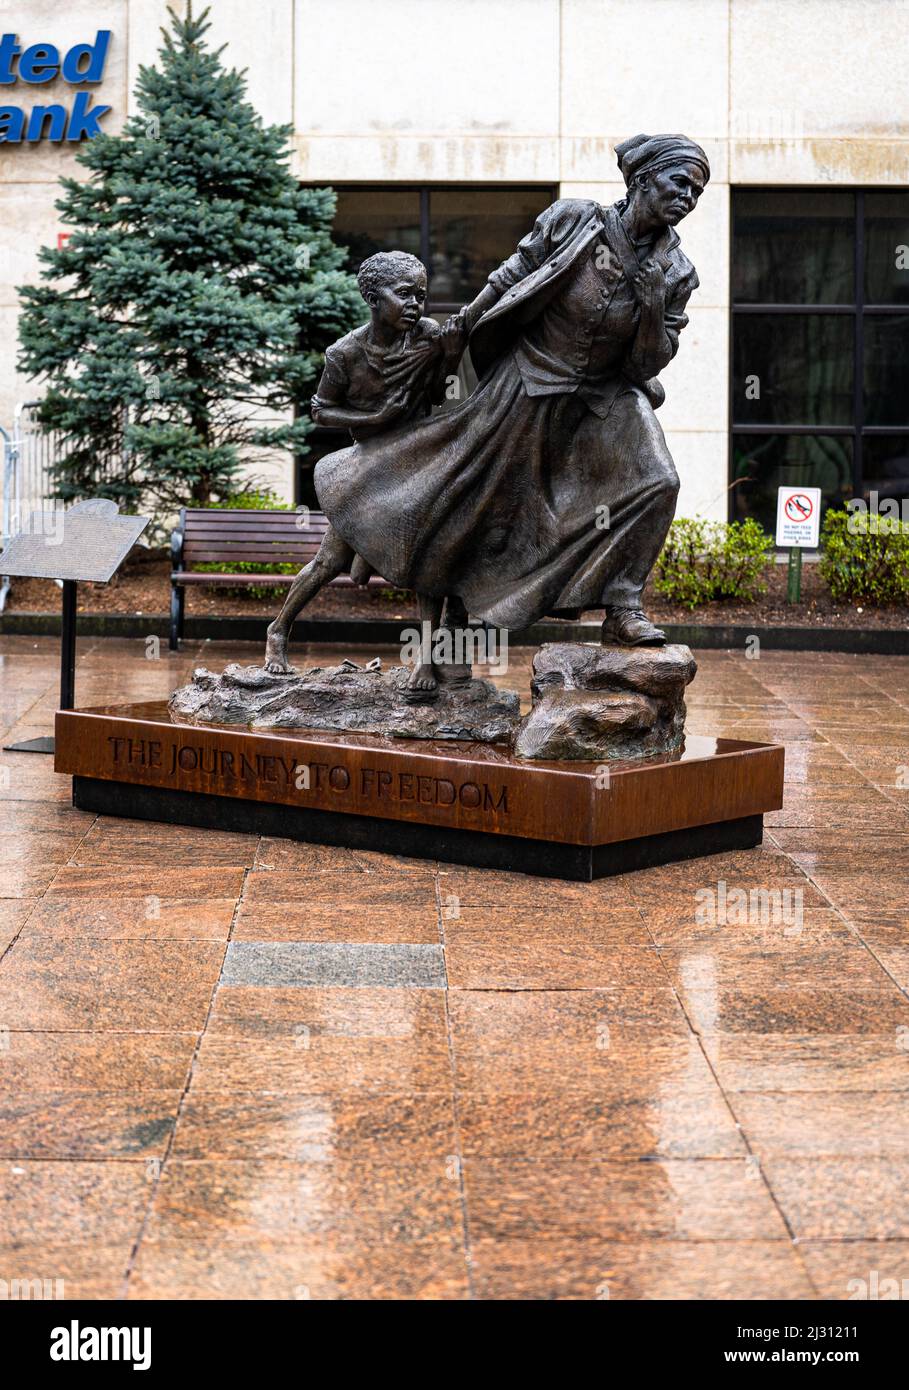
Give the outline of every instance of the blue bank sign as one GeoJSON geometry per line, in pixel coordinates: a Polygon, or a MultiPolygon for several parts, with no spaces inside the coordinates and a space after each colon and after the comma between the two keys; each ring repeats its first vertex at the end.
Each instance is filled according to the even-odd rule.
{"type": "MultiPolygon", "coordinates": [[[[8,95],[1,89],[21,83],[31,86],[40,86],[56,79],[81,87],[101,82],[112,31],[97,31],[94,43],[78,43],[64,53],[52,44],[42,41],[23,48],[15,33],[3,34],[0,40],[0,102],[8,95]]],[[[92,105],[93,93],[83,90],[75,93],[72,103],[36,104],[27,109],[17,104],[0,104],[0,143],[75,142],[101,134],[99,121],[112,108],[101,104],[92,105]]]]}

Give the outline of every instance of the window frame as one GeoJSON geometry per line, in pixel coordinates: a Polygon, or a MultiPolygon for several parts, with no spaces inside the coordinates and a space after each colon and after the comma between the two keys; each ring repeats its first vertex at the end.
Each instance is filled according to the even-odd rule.
{"type": "MultiPolygon", "coordinates": [[[[390,191],[419,194],[420,241],[418,255],[427,270],[428,284],[427,298],[424,310],[426,315],[455,313],[462,306],[460,301],[433,300],[430,262],[430,202],[433,191],[473,193],[479,191],[537,190],[548,199],[546,207],[559,198],[559,184],[547,181],[538,183],[512,180],[506,182],[486,181],[430,182],[400,181],[375,182],[340,180],[322,182],[301,181],[300,187],[315,189],[331,188],[335,192],[381,193],[390,191]]],[[[294,496],[298,506],[302,501],[304,474],[309,457],[294,454],[294,496]]],[[[349,439],[348,432],[344,430],[331,430],[340,440],[349,439]]]]}
{"type": "Polygon", "coordinates": [[[865,315],[907,317],[909,304],[871,305],[865,303],[865,198],[867,194],[905,192],[905,188],[890,186],[739,184],[730,187],[729,253],[729,302],[728,385],[729,439],[727,461],[728,520],[735,519],[733,463],[735,436],[805,435],[849,437],[852,441],[852,496],[863,496],[863,440],[875,436],[909,436],[909,425],[866,425],[864,419],[865,315]],[[834,303],[751,304],[737,303],[732,294],[735,251],[735,198],[737,193],[762,192],[773,193],[791,192],[852,194],[853,200],[853,302],[848,304],[834,303]],[[750,314],[775,315],[802,314],[853,315],[852,353],[853,379],[852,422],[848,425],[802,424],[760,424],[735,422],[736,399],[734,369],[736,316],[746,317],[750,314]]]}
{"type": "Polygon", "coordinates": [[[460,302],[436,300],[432,297],[430,242],[430,205],[432,192],[469,193],[484,191],[506,192],[512,189],[516,190],[539,191],[548,195],[549,205],[558,199],[560,185],[546,181],[538,183],[512,180],[505,182],[484,181],[428,182],[409,181],[376,183],[340,180],[320,183],[304,183],[302,187],[313,188],[329,187],[335,192],[381,193],[391,191],[417,194],[419,198],[420,240],[418,256],[426,268],[429,281],[425,313],[451,313],[460,308],[460,302]]]}

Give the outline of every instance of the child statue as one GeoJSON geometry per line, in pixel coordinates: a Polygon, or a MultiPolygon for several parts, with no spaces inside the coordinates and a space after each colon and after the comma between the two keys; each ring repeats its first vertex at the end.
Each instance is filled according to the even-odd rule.
{"type": "MultiPolygon", "coordinates": [[[[316,424],[348,429],[355,442],[425,416],[444,399],[446,379],[455,372],[466,342],[466,327],[456,316],[441,325],[423,315],[427,289],[426,271],[421,261],[404,251],[379,252],[362,263],[357,276],[360,291],[370,310],[370,321],[346,335],[326,350],[324,369],[310,408],[316,424]]],[[[330,526],[315,557],[296,576],[281,611],[268,628],[265,665],[272,674],[290,672],[287,649],[291,626],[302,609],[325,584],[346,571],[362,584],[373,571],[330,526]]],[[[431,698],[436,690],[438,671],[429,661],[416,665],[409,686],[414,695],[431,698]]],[[[441,619],[443,599],[419,595],[421,620],[435,631],[441,619]]],[[[449,609],[457,608],[457,617],[467,621],[462,605],[449,603],[449,609]]]]}

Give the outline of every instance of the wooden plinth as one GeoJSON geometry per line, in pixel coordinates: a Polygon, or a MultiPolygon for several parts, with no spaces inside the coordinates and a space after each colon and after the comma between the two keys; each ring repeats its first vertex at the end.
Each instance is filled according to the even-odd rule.
{"type": "Polygon", "coordinates": [[[584,879],[761,842],[763,812],[782,806],[784,749],[774,745],[692,736],[681,753],[615,764],[520,762],[502,748],[453,742],[425,742],[316,731],[261,731],[173,723],[163,702],[57,712],[55,770],[73,775],[74,804],[100,813],[269,834],[563,877],[584,879]]]}

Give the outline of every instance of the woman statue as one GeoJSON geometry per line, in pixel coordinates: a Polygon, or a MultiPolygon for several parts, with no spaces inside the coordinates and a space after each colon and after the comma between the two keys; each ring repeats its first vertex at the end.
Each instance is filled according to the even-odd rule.
{"type": "Polygon", "coordinates": [[[635,136],[615,148],[628,196],[608,209],[588,200],[566,199],[555,202],[455,321],[468,338],[479,385],[458,408],[375,435],[322,459],[315,468],[315,489],[336,537],[386,580],[438,602],[448,595],[490,626],[522,629],[549,613],[603,608],[602,642],[661,644],[666,636],[642,612],[642,591],[673,518],[679,481],[654,409],[665,397],[656,376],[674,356],[698,275],[681,250],[674,226],[693,209],[709,178],[709,163],[702,147],[681,135],[635,136]]]}

